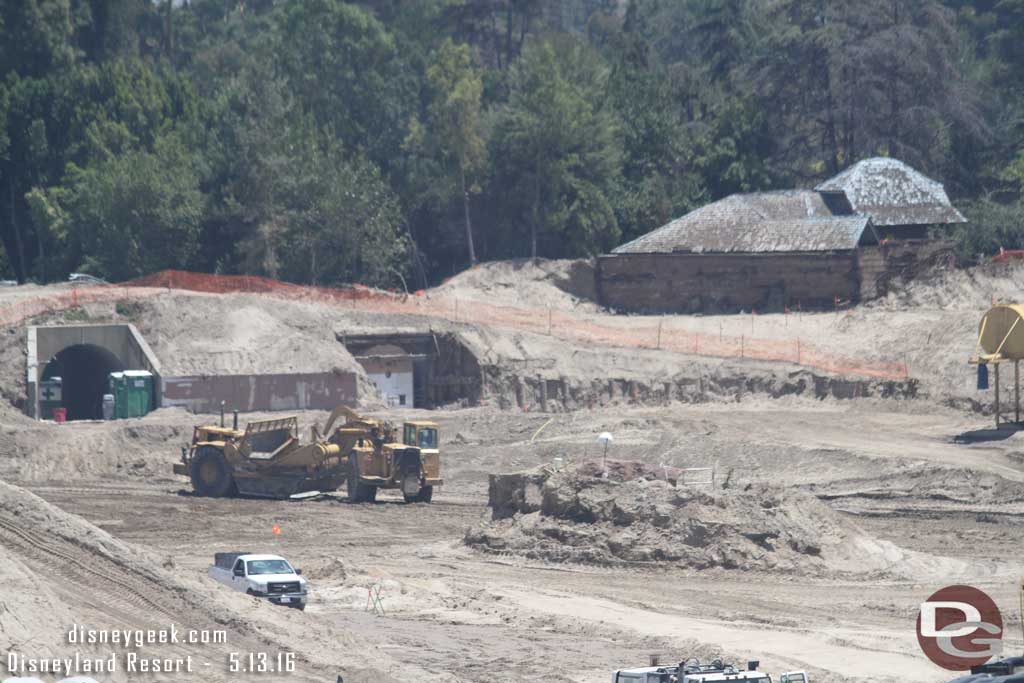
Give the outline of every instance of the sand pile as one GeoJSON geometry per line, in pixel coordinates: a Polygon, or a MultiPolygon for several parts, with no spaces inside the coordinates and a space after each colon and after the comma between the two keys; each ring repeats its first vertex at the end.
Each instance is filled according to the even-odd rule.
{"type": "Polygon", "coordinates": [[[489,497],[493,520],[466,534],[467,544],[486,551],[509,552],[534,559],[605,564],[636,563],[662,563],[697,569],[713,568],[807,572],[880,570],[905,557],[897,547],[867,538],[816,498],[800,491],[762,486],[710,491],[706,487],[676,485],[678,471],[636,463],[610,463],[608,478],[601,477],[601,462],[590,461],[556,472],[546,467],[509,475],[491,475],[489,497]]]}
{"type": "MultiPolygon", "coordinates": [[[[69,624],[76,623],[83,609],[90,610],[92,601],[98,600],[116,610],[149,612],[153,619],[167,619],[179,609],[186,614],[199,608],[202,601],[196,585],[181,585],[163,565],[166,561],[133,548],[82,518],[65,512],[21,488],[0,481],[0,579],[5,585],[21,587],[16,593],[23,599],[7,601],[0,615],[0,631],[14,643],[32,642],[38,652],[55,655],[65,651],[64,635],[69,624]],[[82,594],[81,604],[76,604],[67,592],[82,594]]],[[[212,623],[231,623],[230,614],[206,604],[200,615],[212,623]]]]}
{"type": "Polygon", "coordinates": [[[887,296],[867,304],[868,308],[896,310],[920,308],[929,309],[985,311],[994,299],[1000,302],[1019,302],[1021,294],[1019,284],[1024,276],[1024,261],[1013,260],[1002,263],[992,262],[966,269],[938,269],[922,275],[893,289],[887,296]]]}
{"type": "Polygon", "coordinates": [[[432,296],[440,296],[498,304],[534,307],[550,307],[556,309],[575,309],[592,312],[597,311],[593,266],[585,260],[518,259],[483,263],[458,274],[428,292],[432,296]]]}
{"type": "Polygon", "coordinates": [[[180,459],[180,448],[191,440],[193,426],[205,420],[178,408],[164,408],[142,419],[122,420],[109,423],[87,422],[59,425],[28,420],[23,426],[0,426],[0,476],[10,481],[25,482],[57,481],[102,482],[121,480],[185,482],[171,474],[171,465],[180,459]]]}
{"type": "Polygon", "coordinates": [[[137,325],[161,362],[165,374],[176,375],[290,373],[316,373],[334,370],[360,372],[360,367],[331,331],[338,316],[338,310],[318,305],[243,294],[211,296],[169,293],[138,301],[137,325]]]}

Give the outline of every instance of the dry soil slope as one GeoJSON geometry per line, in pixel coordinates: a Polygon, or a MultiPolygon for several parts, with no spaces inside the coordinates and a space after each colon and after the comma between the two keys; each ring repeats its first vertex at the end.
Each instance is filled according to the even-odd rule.
{"type": "MultiPolygon", "coordinates": [[[[229,592],[205,576],[195,576],[175,569],[173,557],[161,558],[131,546],[77,516],[65,512],[21,488],[0,481],[0,562],[0,582],[19,587],[17,600],[4,600],[0,620],[4,649],[19,648],[30,656],[71,654],[64,635],[73,622],[98,628],[164,628],[175,622],[181,629],[226,629],[228,644],[201,646],[168,645],[146,650],[150,656],[174,657],[189,654],[220,664],[229,651],[295,651],[301,665],[294,679],[311,681],[332,680],[337,673],[346,673],[346,680],[392,680],[380,671],[364,671],[365,662],[372,661],[386,667],[392,661],[371,644],[350,633],[311,623],[316,617],[298,611],[272,608],[245,595],[229,592]]],[[[210,681],[246,680],[213,668],[203,678],[210,681]]]]}

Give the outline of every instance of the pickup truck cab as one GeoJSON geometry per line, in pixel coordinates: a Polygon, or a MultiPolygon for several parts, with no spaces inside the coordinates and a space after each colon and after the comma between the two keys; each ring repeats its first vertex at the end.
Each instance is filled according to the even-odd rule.
{"type": "Polygon", "coordinates": [[[209,568],[209,576],[219,582],[240,592],[266,599],[272,603],[304,610],[307,602],[307,581],[300,576],[301,570],[296,569],[285,559],[277,555],[233,552],[235,553],[215,553],[215,564],[209,568]]]}

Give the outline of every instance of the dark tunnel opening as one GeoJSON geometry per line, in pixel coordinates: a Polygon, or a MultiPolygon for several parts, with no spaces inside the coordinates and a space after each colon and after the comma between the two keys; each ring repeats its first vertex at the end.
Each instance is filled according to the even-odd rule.
{"type": "Polygon", "coordinates": [[[62,378],[62,405],[67,409],[67,420],[103,419],[102,402],[103,395],[109,392],[109,373],[125,370],[124,364],[110,351],[100,346],[88,344],[78,344],[66,348],[57,353],[47,364],[42,375],[43,381],[57,376],[62,378]]]}

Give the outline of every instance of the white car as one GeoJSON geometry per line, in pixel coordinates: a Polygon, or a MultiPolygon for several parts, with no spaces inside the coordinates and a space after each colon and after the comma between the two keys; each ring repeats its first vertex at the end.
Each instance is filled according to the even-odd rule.
{"type": "Polygon", "coordinates": [[[208,572],[213,579],[238,591],[266,599],[272,603],[304,610],[307,602],[307,581],[300,576],[302,570],[293,568],[287,560],[277,555],[233,552],[233,553],[215,553],[215,562],[208,572]]]}

